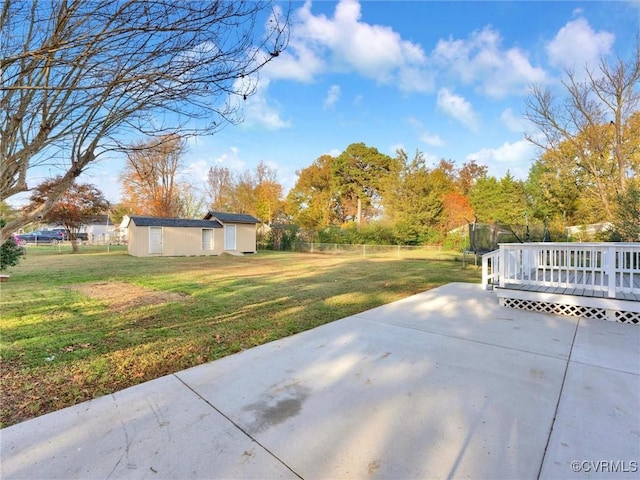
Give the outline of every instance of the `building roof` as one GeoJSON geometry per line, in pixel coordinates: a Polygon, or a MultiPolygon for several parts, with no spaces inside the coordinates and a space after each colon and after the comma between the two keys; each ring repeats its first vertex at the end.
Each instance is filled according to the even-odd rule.
{"type": "Polygon", "coordinates": [[[256,224],[261,221],[251,215],[245,214],[226,213],[222,212],[209,211],[203,219],[208,220],[213,218],[223,223],[237,223],[256,224]]]}
{"type": "Polygon", "coordinates": [[[185,219],[177,218],[149,217],[150,216],[130,216],[129,219],[137,226],[160,226],[175,227],[198,228],[222,228],[222,224],[216,220],[185,219]]]}
{"type": "Polygon", "coordinates": [[[94,217],[93,217],[86,222],[86,224],[96,224],[103,225],[107,224],[108,225],[113,226],[113,224],[110,219],[108,215],[104,214],[102,215],[98,215],[94,217]]]}

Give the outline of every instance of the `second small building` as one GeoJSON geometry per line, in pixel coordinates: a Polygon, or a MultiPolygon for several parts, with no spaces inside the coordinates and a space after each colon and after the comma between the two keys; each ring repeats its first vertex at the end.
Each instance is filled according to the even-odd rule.
{"type": "Polygon", "coordinates": [[[255,253],[257,249],[256,242],[256,227],[260,220],[250,215],[219,212],[210,211],[203,220],[141,216],[124,216],[120,229],[127,228],[128,253],[133,256],[141,257],[154,256],[190,256],[219,255],[226,251],[232,253],[255,253]]]}

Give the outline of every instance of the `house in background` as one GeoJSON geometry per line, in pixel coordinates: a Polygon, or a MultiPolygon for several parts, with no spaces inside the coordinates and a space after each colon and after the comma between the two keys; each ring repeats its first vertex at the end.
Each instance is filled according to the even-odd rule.
{"type": "Polygon", "coordinates": [[[105,243],[112,240],[116,236],[115,226],[111,221],[108,215],[99,215],[93,218],[80,228],[80,232],[87,233],[88,241],[95,243],[105,243]]]}
{"type": "MultiPolygon", "coordinates": [[[[82,234],[77,237],[92,243],[106,243],[113,240],[116,235],[115,226],[111,221],[107,214],[98,215],[88,220],[78,229],[77,233],[82,234]]],[[[42,230],[51,230],[55,228],[64,228],[64,225],[54,224],[43,224],[41,227],[42,230]]]]}
{"type": "Polygon", "coordinates": [[[215,212],[209,212],[203,220],[195,219],[166,218],[142,216],[125,216],[119,228],[127,230],[128,253],[133,256],[143,257],[150,256],[198,256],[219,255],[224,252],[237,253],[256,253],[256,226],[259,221],[252,216],[215,212]]]}

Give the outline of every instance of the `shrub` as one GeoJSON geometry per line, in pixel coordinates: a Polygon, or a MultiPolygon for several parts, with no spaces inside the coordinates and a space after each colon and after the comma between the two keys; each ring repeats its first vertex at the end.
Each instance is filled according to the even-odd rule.
{"type": "MultiPolygon", "coordinates": [[[[22,256],[26,253],[25,249],[17,244],[12,236],[0,245],[0,271],[5,271],[9,267],[14,266],[18,264],[22,256]]],[[[4,220],[0,219],[0,229],[4,226],[5,222],[4,220]]]]}
{"type": "Polygon", "coordinates": [[[13,238],[8,238],[0,247],[0,271],[5,271],[8,267],[17,265],[22,256],[26,253],[24,248],[17,245],[13,238]]]}

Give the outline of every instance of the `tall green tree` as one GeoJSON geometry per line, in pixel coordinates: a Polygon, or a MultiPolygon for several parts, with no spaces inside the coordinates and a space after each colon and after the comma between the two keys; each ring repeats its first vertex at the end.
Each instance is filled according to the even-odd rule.
{"type": "Polygon", "coordinates": [[[435,168],[431,170],[427,167],[423,154],[417,151],[411,161],[402,149],[397,152],[396,163],[401,166],[398,174],[387,178],[384,193],[384,205],[385,219],[394,226],[399,243],[412,244],[423,243],[435,235],[444,210],[444,200],[447,193],[453,190],[452,170],[450,162],[442,162],[435,168]]]}
{"type": "Polygon", "coordinates": [[[620,194],[616,199],[616,206],[613,221],[613,239],[618,240],[632,242],[640,242],[640,182],[638,178],[631,179],[624,194],[620,194]]]}
{"type": "Polygon", "coordinates": [[[571,144],[565,142],[558,150],[546,151],[531,166],[526,184],[527,195],[531,202],[532,216],[541,221],[546,218],[563,225],[577,225],[601,222],[607,215],[602,201],[595,188],[590,175],[575,166],[573,162],[567,161],[571,154],[571,144]]]}
{"type": "Polygon", "coordinates": [[[338,215],[339,209],[337,208],[338,200],[334,187],[334,183],[332,179],[333,165],[335,158],[329,155],[322,155],[309,166],[297,172],[298,177],[295,185],[290,191],[287,197],[287,211],[291,216],[294,223],[305,229],[314,230],[332,225],[338,225],[344,222],[343,218],[338,215]]]}
{"type": "Polygon", "coordinates": [[[513,226],[525,223],[525,216],[530,214],[530,207],[523,181],[515,180],[508,171],[505,176],[499,180],[492,176],[486,176],[479,179],[469,193],[471,204],[479,221],[490,223],[498,222],[513,226]]]}
{"type": "Polygon", "coordinates": [[[355,143],[348,146],[334,161],[332,167],[332,174],[335,188],[343,208],[345,218],[353,220],[358,225],[368,222],[378,216],[380,212],[382,188],[388,176],[398,171],[398,164],[389,156],[381,153],[374,147],[370,147],[362,143],[355,143]]]}

